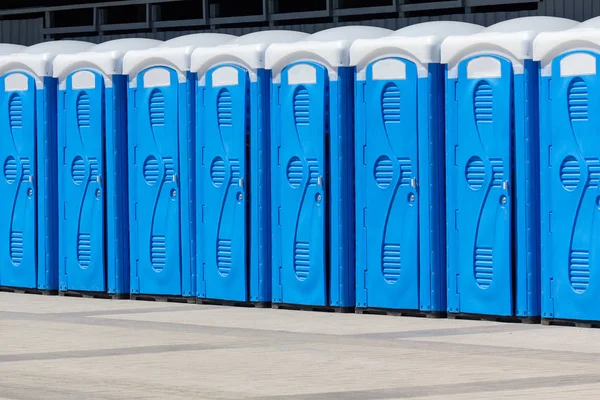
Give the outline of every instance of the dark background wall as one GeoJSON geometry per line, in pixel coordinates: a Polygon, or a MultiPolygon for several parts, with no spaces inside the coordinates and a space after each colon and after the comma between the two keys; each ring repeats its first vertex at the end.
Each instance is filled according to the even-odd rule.
{"type": "Polygon", "coordinates": [[[357,24],[378,26],[395,29],[420,22],[439,20],[451,20],[471,22],[487,26],[500,21],[517,17],[539,15],[564,17],[581,21],[600,15],[600,0],[119,0],[115,1],[97,0],[83,0],[76,2],[69,0],[0,0],[0,42],[30,45],[46,40],[69,38],[99,42],[129,36],[158,38],[164,40],[187,33],[206,31],[214,31],[239,35],[265,29],[289,29],[312,32],[340,25],[357,24]]]}

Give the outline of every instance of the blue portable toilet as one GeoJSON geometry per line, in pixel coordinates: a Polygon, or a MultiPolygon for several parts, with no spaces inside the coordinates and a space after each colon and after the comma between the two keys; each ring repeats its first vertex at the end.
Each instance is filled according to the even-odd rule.
{"type": "Polygon", "coordinates": [[[0,50],[4,55],[0,56],[0,91],[5,112],[0,113],[0,156],[3,169],[3,177],[0,181],[0,232],[5,241],[0,246],[0,284],[5,290],[32,289],[44,292],[55,292],[58,287],[57,193],[56,188],[57,151],[56,144],[56,81],[52,76],[52,62],[57,54],[77,52],[92,47],[91,43],[72,41],[53,41],[25,48],[5,45],[0,50]]]}
{"type": "Polygon", "coordinates": [[[540,317],[539,272],[539,222],[538,78],[538,66],[532,59],[532,43],[538,32],[568,29],[578,23],[570,20],[550,17],[525,17],[498,23],[477,34],[447,38],[442,44],[442,61],[447,65],[446,122],[447,224],[448,316],[470,314],[514,318],[524,321],[540,317]]]}
{"type": "Polygon", "coordinates": [[[127,191],[127,80],[122,70],[122,59],[127,51],[154,47],[163,42],[149,39],[120,39],[103,43],[79,53],[59,55],[55,58],[53,76],[58,79],[58,138],[59,160],[58,172],[59,224],[59,289],[62,294],[71,294],[116,297],[129,296],[129,253],[127,191]]]}
{"type": "Polygon", "coordinates": [[[354,185],[353,127],[354,68],[349,66],[349,49],[354,40],[383,37],[390,34],[391,30],[365,26],[345,26],[317,32],[298,42],[272,45],[266,51],[266,68],[272,71],[272,129],[271,138],[272,248],[273,288],[272,299],[274,307],[289,306],[332,307],[340,310],[355,306],[354,185]]]}
{"type": "Polygon", "coordinates": [[[600,140],[598,134],[600,126],[599,100],[600,86],[599,66],[600,54],[600,18],[594,18],[566,31],[539,34],[534,43],[534,60],[540,62],[540,170],[541,180],[542,316],[544,323],[561,323],[570,320],[600,321],[600,308],[597,303],[600,296],[600,263],[598,257],[600,246],[600,140]]]}
{"type": "Polygon", "coordinates": [[[436,21],[407,26],[383,38],[354,41],[350,51],[351,65],[356,67],[355,132],[356,196],[356,302],[357,312],[392,310],[402,310],[409,313],[446,313],[445,228],[444,68],[440,63],[440,45],[447,35],[469,35],[484,30],[482,26],[462,22],[436,21]]]}
{"type": "Polygon", "coordinates": [[[124,58],[124,72],[129,76],[128,117],[129,177],[131,297],[142,299],[146,296],[195,299],[194,160],[194,86],[195,78],[190,71],[191,54],[195,48],[205,46],[211,47],[230,41],[234,36],[222,34],[202,33],[173,38],[152,49],[129,51],[124,58]]]}
{"type": "Polygon", "coordinates": [[[242,36],[222,46],[197,48],[192,55],[191,71],[197,75],[196,112],[196,136],[197,272],[197,297],[203,299],[260,304],[271,303],[270,236],[269,145],[270,71],[265,69],[264,57],[267,47],[273,43],[291,43],[302,39],[309,34],[299,32],[274,30],[257,32],[242,36]]]}

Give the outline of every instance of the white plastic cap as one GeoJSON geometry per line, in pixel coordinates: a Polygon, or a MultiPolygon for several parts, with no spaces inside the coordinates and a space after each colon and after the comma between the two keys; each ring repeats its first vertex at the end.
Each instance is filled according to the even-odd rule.
{"type": "Polygon", "coordinates": [[[302,40],[292,43],[279,43],[273,44],[267,48],[265,67],[273,71],[273,82],[279,82],[281,71],[289,64],[299,61],[314,61],[328,68],[331,79],[337,79],[337,68],[351,65],[349,52],[351,44],[359,39],[372,39],[387,36],[393,31],[387,29],[368,26],[344,26],[329,29],[312,34],[302,40]]]}
{"type": "Polygon", "coordinates": [[[146,49],[158,46],[163,42],[157,40],[140,38],[129,38],[109,41],[97,45],[84,52],[72,54],[60,54],[54,59],[53,76],[59,79],[59,85],[62,90],[65,86],[66,78],[75,71],[80,69],[87,68],[100,71],[105,77],[105,83],[108,88],[112,85],[112,81],[111,76],[123,74],[122,61],[125,54],[129,51],[146,49]]]}
{"type": "Polygon", "coordinates": [[[136,78],[139,73],[145,69],[155,66],[164,66],[169,67],[178,72],[180,82],[185,81],[185,72],[190,71],[191,54],[196,48],[205,47],[212,47],[220,45],[230,41],[236,37],[232,35],[213,33],[200,33],[178,37],[164,42],[159,45],[159,46],[143,50],[135,50],[127,52],[123,59],[123,74],[130,76],[130,86],[135,87],[137,83],[136,78]]]}
{"type": "Polygon", "coordinates": [[[26,72],[33,75],[36,79],[36,84],[38,88],[42,88],[42,77],[53,76],[53,60],[60,54],[71,54],[86,51],[95,45],[95,44],[81,41],[63,40],[40,43],[30,47],[20,48],[18,52],[0,55],[0,75],[3,75],[10,71],[18,70],[26,72]]]}
{"type": "Polygon", "coordinates": [[[457,65],[464,59],[475,55],[486,54],[504,56],[512,61],[515,74],[523,74],[523,61],[533,57],[533,42],[536,36],[542,32],[561,31],[577,26],[578,22],[568,19],[552,17],[524,17],[501,22],[485,29],[480,33],[464,36],[450,36],[442,42],[441,55],[441,62],[448,64],[449,78],[457,77],[457,65]]]}
{"type": "MultiPolygon", "coordinates": [[[[257,77],[256,70],[258,69],[265,68],[265,53],[268,47],[275,43],[293,43],[303,39],[309,36],[308,34],[294,31],[274,30],[256,32],[236,38],[223,45],[207,48],[209,47],[198,48],[193,52],[191,62],[191,71],[199,74],[199,85],[204,85],[205,81],[205,73],[214,66],[224,63],[230,63],[239,65],[249,71],[251,81],[256,81],[257,77]]],[[[228,79],[227,74],[223,74],[222,79],[228,79]]],[[[231,74],[236,73],[232,69],[231,74]]]]}
{"type": "MultiPolygon", "coordinates": [[[[427,66],[431,63],[440,63],[441,45],[444,39],[450,35],[469,35],[485,30],[482,26],[468,23],[448,21],[436,21],[417,24],[400,29],[385,37],[374,39],[360,39],[355,41],[350,48],[350,65],[357,67],[357,80],[366,80],[366,67],[374,61],[392,57],[400,57],[411,61],[417,64],[419,77],[427,76],[427,66]]],[[[378,67],[378,72],[384,76],[402,78],[403,71],[389,69],[397,69],[398,65],[392,62],[388,63],[384,62],[378,67]]]]}

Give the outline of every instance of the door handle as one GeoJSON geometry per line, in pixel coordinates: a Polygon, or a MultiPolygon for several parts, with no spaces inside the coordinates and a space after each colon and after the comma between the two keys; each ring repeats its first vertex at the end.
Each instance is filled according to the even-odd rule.
{"type": "Polygon", "coordinates": [[[417,180],[416,178],[412,178],[411,181],[411,186],[416,189],[417,187],[417,180]]]}
{"type": "Polygon", "coordinates": [[[508,181],[504,181],[502,186],[503,190],[509,191],[507,190],[509,190],[509,183],[508,181]]]}
{"type": "Polygon", "coordinates": [[[177,174],[175,172],[172,177],[172,182],[176,184],[177,184],[178,180],[177,174]]]}
{"type": "Polygon", "coordinates": [[[317,180],[317,185],[319,186],[323,186],[323,180],[322,176],[319,176],[317,180]]]}
{"type": "Polygon", "coordinates": [[[34,183],[34,179],[33,175],[29,175],[28,180],[28,182],[32,184],[34,183]]]}
{"type": "Polygon", "coordinates": [[[238,181],[238,186],[243,189],[244,187],[244,180],[243,178],[239,178],[238,181]]]}
{"type": "Polygon", "coordinates": [[[101,175],[97,175],[96,180],[96,182],[100,185],[102,185],[102,180],[101,175]]]}

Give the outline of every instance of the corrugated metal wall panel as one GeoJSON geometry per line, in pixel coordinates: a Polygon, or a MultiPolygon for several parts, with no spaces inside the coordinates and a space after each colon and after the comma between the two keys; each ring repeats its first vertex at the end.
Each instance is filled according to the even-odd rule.
{"type": "Polygon", "coordinates": [[[32,45],[44,41],[43,30],[43,18],[39,18],[25,19],[12,19],[0,20],[0,42],[7,43],[11,43],[25,45],[32,45]]]}

